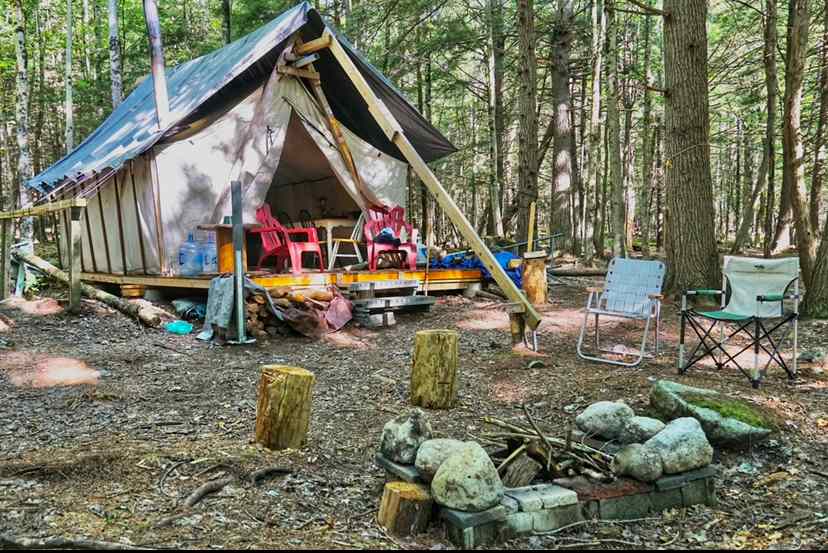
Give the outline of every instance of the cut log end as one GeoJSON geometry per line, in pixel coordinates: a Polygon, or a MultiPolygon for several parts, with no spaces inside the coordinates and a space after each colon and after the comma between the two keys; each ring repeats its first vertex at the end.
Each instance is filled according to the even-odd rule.
{"type": "Polygon", "coordinates": [[[458,335],[456,331],[448,330],[425,330],[416,332],[411,379],[411,403],[419,407],[438,409],[448,409],[452,407],[457,398],[458,335]]]}
{"type": "Polygon", "coordinates": [[[429,489],[419,484],[397,481],[386,483],[377,517],[378,523],[390,533],[400,537],[412,536],[423,532],[427,529],[431,516],[433,502],[429,489]]]}
{"type": "Polygon", "coordinates": [[[261,377],[258,390],[258,400],[255,433],[256,441],[270,449],[295,449],[304,445],[309,427],[312,389],[316,379],[313,373],[302,368],[280,365],[264,365],[261,370],[261,377]]]}

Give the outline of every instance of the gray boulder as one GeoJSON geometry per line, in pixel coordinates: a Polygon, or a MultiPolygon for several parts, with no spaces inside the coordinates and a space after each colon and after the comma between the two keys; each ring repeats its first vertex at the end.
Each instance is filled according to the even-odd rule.
{"type": "Polygon", "coordinates": [[[692,418],[680,418],[671,422],[660,432],[644,444],[643,448],[660,456],[664,474],[676,474],[704,467],[710,464],[713,458],[713,450],[699,422],[692,418]]]}
{"type": "Polygon", "coordinates": [[[647,448],[640,444],[632,444],[626,446],[617,453],[614,459],[614,469],[617,474],[623,476],[629,476],[643,482],[654,482],[663,476],[663,465],[661,456],[659,452],[653,449],[647,448]]]}
{"type": "Polygon", "coordinates": [[[467,443],[458,440],[450,439],[432,439],[422,443],[416,455],[415,466],[418,470],[423,480],[429,482],[433,479],[439,468],[447,458],[461,450],[467,443]]]}
{"type": "Polygon", "coordinates": [[[388,422],[384,427],[381,440],[380,451],[383,456],[392,461],[403,464],[414,464],[417,452],[421,444],[431,438],[432,430],[424,412],[419,409],[414,409],[410,413],[402,415],[388,422]]]}
{"type": "Polygon", "coordinates": [[[627,424],[635,415],[630,407],[622,403],[602,401],[592,404],[576,418],[576,425],[584,433],[610,440],[616,439],[627,424]]]}
{"type": "Polygon", "coordinates": [[[778,430],[777,422],[769,412],[749,402],[724,395],[712,390],[687,386],[669,381],[658,381],[651,391],[650,400],[652,406],[667,419],[674,419],[682,417],[691,417],[698,420],[711,443],[721,447],[742,448],[761,442],[778,430]]]}
{"type": "Polygon", "coordinates": [[[431,484],[432,495],[436,503],[451,509],[469,512],[482,512],[500,503],[504,493],[504,487],[494,465],[485,450],[478,443],[468,442],[465,446],[445,460],[438,469],[431,484]]]}
{"type": "Polygon", "coordinates": [[[623,444],[640,444],[645,442],[653,437],[665,428],[665,424],[659,420],[647,417],[635,416],[628,420],[617,437],[618,441],[623,444]]]}

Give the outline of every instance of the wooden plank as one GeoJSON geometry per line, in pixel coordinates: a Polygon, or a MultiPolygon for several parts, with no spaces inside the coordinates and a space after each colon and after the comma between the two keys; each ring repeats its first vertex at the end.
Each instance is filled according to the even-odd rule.
{"type": "Polygon", "coordinates": [[[277,71],[281,74],[288,75],[296,77],[304,78],[316,81],[320,81],[320,76],[318,72],[306,69],[297,68],[289,66],[278,66],[277,71]]]}
{"type": "Polygon", "coordinates": [[[0,220],[11,220],[25,217],[38,216],[48,213],[56,212],[75,207],[86,207],[88,203],[86,199],[76,198],[58,201],[28,208],[5,212],[0,212],[0,220]]]}
{"type": "MultiPolygon", "coordinates": [[[[116,204],[119,239],[122,265],[122,273],[127,275],[127,270],[126,249],[124,231],[123,218],[119,185],[116,174],[113,178],[114,180],[114,187],[116,204]]],[[[126,183],[122,180],[124,187],[126,183]]]]}
{"type": "MultiPolygon", "coordinates": [[[[130,160],[130,164],[129,168],[133,195],[136,224],[139,241],[140,250],[142,265],[142,270],[145,275],[148,274],[147,267],[145,248],[142,230],[142,221],[140,212],[134,175],[133,160],[130,160]]],[[[126,265],[125,267],[125,273],[126,271],[126,265]]]]}
{"type": "Polygon", "coordinates": [[[81,274],[82,270],[81,265],[82,248],[81,241],[81,208],[74,207],[70,209],[70,233],[68,238],[70,267],[69,268],[70,289],[69,312],[78,312],[80,308],[81,294],[81,274]]]}
{"type": "Polygon", "coordinates": [[[297,56],[302,56],[316,52],[329,47],[331,43],[331,39],[329,35],[324,35],[321,37],[303,44],[294,45],[293,51],[297,56]]]}
{"type": "Polygon", "coordinates": [[[107,233],[107,227],[102,202],[102,190],[99,190],[97,197],[99,206],[100,226],[104,241],[105,254],[107,265],[107,272],[112,273],[112,269],[111,258],[109,248],[109,243],[107,233]]]}
{"type": "Polygon", "coordinates": [[[386,135],[397,147],[427,187],[442,208],[490,272],[497,283],[511,301],[522,303],[526,306],[524,317],[529,328],[534,330],[541,323],[541,317],[522,292],[508,276],[465,216],[405,135],[404,131],[387,108],[377,97],[336,38],[326,29],[323,34],[331,39],[330,50],[365,101],[369,110],[386,135]]]}

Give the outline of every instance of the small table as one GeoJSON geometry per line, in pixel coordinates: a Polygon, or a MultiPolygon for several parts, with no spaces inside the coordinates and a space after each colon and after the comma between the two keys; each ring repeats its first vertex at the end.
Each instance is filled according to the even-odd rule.
{"type": "MultiPolygon", "coordinates": [[[[233,224],[204,224],[198,225],[197,229],[212,231],[216,232],[218,273],[234,273],[234,267],[233,224]]],[[[246,241],[244,239],[242,253],[242,269],[247,272],[247,252],[246,241]]],[[[245,232],[262,226],[259,224],[244,224],[243,228],[245,232]]]]}
{"type": "MultiPolygon", "coordinates": [[[[352,228],[356,226],[358,222],[356,219],[346,218],[324,218],[313,220],[313,225],[316,227],[325,229],[326,234],[327,256],[329,263],[333,252],[333,230],[336,228],[352,228]]],[[[301,226],[301,224],[297,224],[293,226],[301,226]]]]}

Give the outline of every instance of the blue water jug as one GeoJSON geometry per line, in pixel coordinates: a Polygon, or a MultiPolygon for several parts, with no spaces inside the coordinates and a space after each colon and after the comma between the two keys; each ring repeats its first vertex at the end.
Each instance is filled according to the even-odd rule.
{"type": "Polygon", "coordinates": [[[186,242],[182,244],[179,250],[179,274],[183,276],[196,276],[202,273],[202,269],[203,261],[201,249],[194,239],[194,235],[190,233],[186,242]]]}

